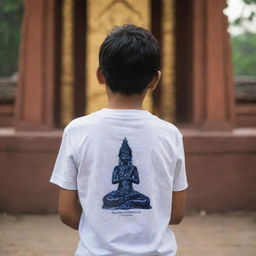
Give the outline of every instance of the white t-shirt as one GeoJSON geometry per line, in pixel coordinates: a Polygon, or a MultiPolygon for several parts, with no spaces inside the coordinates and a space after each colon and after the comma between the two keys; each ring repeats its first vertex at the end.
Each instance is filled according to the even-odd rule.
{"type": "Polygon", "coordinates": [[[78,191],[79,198],[83,209],[79,225],[80,241],[75,255],[84,256],[152,256],[160,255],[167,256],[172,256],[176,254],[177,247],[175,237],[171,229],[168,225],[171,216],[172,192],[185,190],[188,186],[186,175],[182,136],[178,129],[172,124],[159,118],[148,111],[136,109],[116,109],[104,108],[88,115],[73,120],[65,128],[60,148],[50,181],[65,189],[78,191]]]}

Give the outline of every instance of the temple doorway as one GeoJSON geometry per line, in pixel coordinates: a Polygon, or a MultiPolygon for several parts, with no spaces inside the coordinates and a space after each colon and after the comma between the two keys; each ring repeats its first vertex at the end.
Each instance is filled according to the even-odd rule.
{"type": "Polygon", "coordinates": [[[96,1],[91,0],[83,1],[64,0],[62,4],[62,39],[60,99],[60,116],[59,125],[64,126],[75,117],[91,113],[98,110],[106,105],[107,99],[104,88],[97,83],[96,76],[96,70],[98,66],[98,55],[99,47],[105,37],[115,25],[119,25],[131,23],[151,30],[161,45],[162,57],[162,78],[156,90],[148,93],[144,102],[143,108],[156,114],[169,121],[173,121],[175,117],[174,110],[175,109],[174,70],[174,1],[164,0],[165,1],[144,0],[140,1],[132,0],[106,0],[96,1]]]}

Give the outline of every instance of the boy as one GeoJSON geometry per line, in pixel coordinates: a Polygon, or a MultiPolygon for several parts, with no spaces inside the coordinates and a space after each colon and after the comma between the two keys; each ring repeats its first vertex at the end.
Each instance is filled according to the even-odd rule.
{"type": "Polygon", "coordinates": [[[177,224],[183,219],[185,204],[185,191],[187,187],[182,136],[178,129],[173,125],[142,109],[142,102],[148,90],[154,90],[160,78],[160,51],[158,43],[150,32],[142,28],[132,25],[125,25],[116,28],[108,35],[100,47],[97,77],[100,84],[104,86],[108,97],[108,105],[102,109],[74,120],[68,124],[64,131],[61,145],[50,182],[60,186],[59,203],[59,214],[62,221],[72,228],[79,230],[80,240],[75,256],[154,256],[158,255],[171,256],[176,254],[176,243],[174,234],[168,226],[170,224],[177,224]]]}

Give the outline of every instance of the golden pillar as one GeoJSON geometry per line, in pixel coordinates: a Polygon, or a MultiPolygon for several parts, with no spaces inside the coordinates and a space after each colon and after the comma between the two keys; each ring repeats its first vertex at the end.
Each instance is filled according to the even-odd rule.
{"type": "Polygon", "coordinates": [[[73,88],[74,84],[73,73],[73,59],[72,55],[73,45],[73,14],[72,10],[73,6],[73,0],[64,0],[63,5],[62,15],[63,23],[63,34],[62,38],[63,42],[62,47],[62,54],[61,77],[61,124],[65,125],[73,119],[73,88]]]}
{"type": "Polygon", "coordinates": [[[162,112],[162,118],[170,122],[173,122],[175,118],[175,97],[174,74],[174,17],[174,0],[163,0],[162,3],[162,33],[162,64],[161,95],[162,103],[161,101],[162,108],[161,106],[162,112]]]}

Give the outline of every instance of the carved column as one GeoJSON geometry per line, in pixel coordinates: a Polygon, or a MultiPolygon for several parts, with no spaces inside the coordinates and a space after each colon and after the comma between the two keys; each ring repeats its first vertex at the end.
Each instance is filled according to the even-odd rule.
{"type": "Polygon", "coordinates": [[[60,53],[61,49],[60,45],[61,21],[61,0],[24,0],[25,11],[23,20],[22,41],[20,51],[19,76],[19,81],[17,91],[15,117],[15,128],[19,130],[25,129],[32,130],[51,129],[55,127],[58,120],[59,89],[60,79],[59,75],[60,71],[60,53]]]}
{"type": "Polygon", "coordinates": [[[227,30],[227,18],[223,15],[223,10],[226,6],[226,0],[220,0],[212,1],[210,0],[176,0],[176,45],[177,49],[176,62],[177,106],[177,121],[189,123],[202,128],[214,130],[223,130],[231,129],[234,119],[234,87],[232,79],[231,47],[229,41],[229,36],[227,30]]]}

